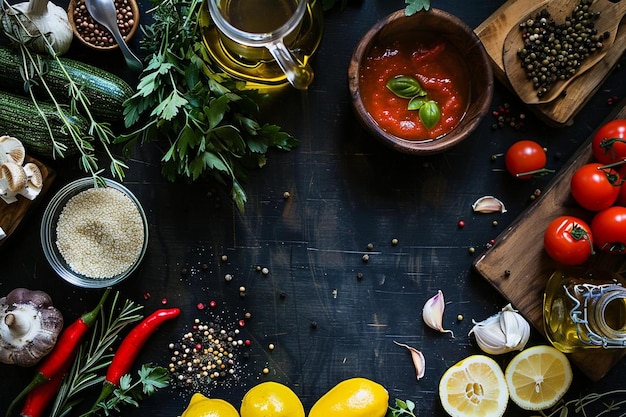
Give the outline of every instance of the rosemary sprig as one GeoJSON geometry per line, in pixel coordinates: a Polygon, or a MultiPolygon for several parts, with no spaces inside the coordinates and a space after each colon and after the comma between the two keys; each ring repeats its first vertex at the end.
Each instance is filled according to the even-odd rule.
{"type": "Polygon", "coordinates": [[[73,141],[80,153],[80,160],[79,164],[82,170],[89,174],[96,180],[101,182],[99,177],[100,169],[92,141],[96,138],[102,146],[104,152],[110,161],[110,170],[113,176],[123,179],[128,166],[122,161],[114,156],[108,147],[113,144],[116,136],[112,130],[109,123],[97,121],[90,109],[88,99],[79,86],[67,72],[65,67],[53,49],[47,37],[39,33],[29,33],[22,20],[29,17],[14,9],[6,0],[3,0],[1,14],[3,20],[8,20],[10,24],[3,24],[3,32],[10,39],[12,43],[18,46],[22,56],[22,67],[21,72],[25,88],[47,127],[53,147],[53,156],[64,157],[65,146],[56,141],[48,123],[46,116],[39,106],[31,86],[38,85],[43,89],[55,108],[73,141]],[[64,74],[66,80],[70,102],[69,108],[60,104],[45,80],[46,68],[38,54],[32,52],[28,46],[31,41],[40,37],[45,43],[50,54],[64,74]],[[71,115],[79,113],[87,119],[90,125],[87,135],[82,135],[69,120],[71,115]],[[7,13],[7,9],[11,9],[13,13],[7,13]]]}
{"type": "Polygon", "coordinates": [[[141,319],[140,311],[143,307],[127,300],[117,313],[117,307],[119,295],[118,291],[113,300],[108,315],[102,309],[100,315],[100,321],[95,324],[91,339],[85,342],[80,348],[71,368],[63,382],[53,405],[50,417],[61,417],[67,415],[81,400],[80,396],[83,392],[96,385],[101,385],[105,377],[99,372],[110,364],[113,354],[109,352],[111,347],[117,339],[120,332],[127,326],[141,319]]]}

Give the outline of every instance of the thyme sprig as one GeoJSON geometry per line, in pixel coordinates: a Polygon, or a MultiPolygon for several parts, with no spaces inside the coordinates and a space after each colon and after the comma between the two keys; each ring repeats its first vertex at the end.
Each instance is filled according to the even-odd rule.
{"type": "Polygon", "coordinates": [[[54,51],[47,37],[40,33],[31,33],[24,24],[24,19],[29,19],[26,15],[14,9],[7,1],[3,0],[0,14],[2,18],[2,30],[12,43],[18,47],[22,57],[21,72],[25,88],[48,130],[53,148],[53,156],[63,158],[66,146],[56,141],[53,134],[46,116],[39,106],[32,87],[40,86],[54,106],[68,133],[72,139],[80,154],[79,164],[81,169],[92,176],[96,181],[101,182],[99,175],[101,171],[93,143],[95,138],[101,145],[103,150],[110,162],[110,170],[113,176],[123,179],[128,166],[122,161],[114,156],[109,147],[114,141],[116,136],[112,130],[109,123],[97,121],[90,109],[89,101],[78,84],[70,76],[62,62],[54,51]],[[39,55],[31,51],[28,46],[34,39],[42,38],[46,45],[50,55],[61,70],[67,83],[67,89],[70,100],[69,107],[60,104],[45,79],[46,65],[39,55]],[[71,121],[73,115],[80,113],[88,120],[90,126],[86,135],[82,134],[71,121]],[[11,13],[6,12],[10,9],[11,13]]]}
{"type": "Polygon", "coordinates": [[[266,163],[266,154],[270,148],[290,150],[297,144],[297,140],[276,125],[259,123],[256,119],[260,110],[259,106],[268,96],[246,88],[245,83],[236,80],[214,68],[203,43],[199,15],[201,0],[153,0],[154,7],[151,11],[153,23],[143,28],[145,35],[141,44],[146,53],[146,66],[140,77],[136,94],[124,104],[126,127],[141,125],[136,131],[121,138],[118,142],[126,142],[128,152],[137,143],[144,144],[158,138],[166,143],[161,160],[163,176],[172,181],[180,177],[191,182],[203,177],[209,177],[230,187],[232,198],[241,211],[247,199],[242,184],[250,169],[263,167],[266,163]]]}
{"type": "Polygon", "coordinates": [[[97,385],[99,386],[105,381],[101,371],[109,366],[113,357],[111,347],[118,338],[119,333],[130,324],[138,321],[143,317],[139,313],[143,307],[127,299],[118,313],[118,307],[119,291],[113,299],[108,315],[102,309],[100,313],[100,320],[95,323],[91,338],[81,346],[73,363],[60,388],[52,407],[50,417],[62,417],[68,415],[77,404],[81,402],[81,397],[85,391],[97,385]]]}
{"type": "Polygon", "coordinates": [[[555,407],[549,412],[543,410],[538,413],[545,417],[553,417],[557,416],[562,417],[575,415],[600,417],[605,416],[614,416],[618,415],[622,416],[626,415],[626,390],[614,390],[601,393],[591,393],[576,399],[570,400],[555,407]],[[600,401],[602,404],[595,404],[600,401]],[[595,406],[593,410],[590,407],[595,406]],[[570,414],[571,411],[576,414],[570,414]],[[621,413],[617,413],[619,410],[621,413]]]}

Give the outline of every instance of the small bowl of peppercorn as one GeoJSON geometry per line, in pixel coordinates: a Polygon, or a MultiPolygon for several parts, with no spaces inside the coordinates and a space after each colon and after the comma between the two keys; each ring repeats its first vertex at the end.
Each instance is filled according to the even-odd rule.
{"type": "MultiPolygon", "coordinates": [[[[93,49],[100,50],[111,50],[119,47],[112,35],[104,26],[94,20],[87,10],[84,0],[70,0],[68,8],[68,18],[76,38],[83,44],[93,49]]],[[[120,32],[125,41],[129,42],[139,27],[140,14],[138,5],[136,0],[113,0],[117,11],[117,21],[120,32]]]]}
{"type": "Polygon", "coordinates": [[[148,225],[146,215],[138,199],[127,187],[112,180],[104,178],[96,180],[89,177],[75,180],[62,187],[51,199],[44,212],[41,224],[40,235],[44,255],[55,272],[68,283],[85,288],[105,288],[125,280],[137,270],[147,250],[148,240],[148,225]]]}
{"type": "Polygon", "coordinates": [[[407,154],[420,155],[440,153],[468,138],[489,111],[493,93],[493,75],[487,52],[480,40],[470,27],[458,18],[442,10],[431,8],[408,15],[403,8],[377,22],[363,37],[354,50],[348,69],[348,82],[354,110],[363,127],[376,138],[393,149],[407,154]]]}

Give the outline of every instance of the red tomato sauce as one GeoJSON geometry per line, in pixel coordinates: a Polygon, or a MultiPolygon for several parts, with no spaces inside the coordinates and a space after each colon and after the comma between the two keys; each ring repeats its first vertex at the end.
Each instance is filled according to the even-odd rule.
{"type": "Polygon", "coordinates": [[[425,33],[416,38],[414,34],[410,37],[395,38],[375,45],[370,49],[360,73],[360,91],[365,108],[382,129],[389,133],[401,138],[415,141],[436,139],[451,131],[461,120],[466,112],[469,101],[470,85],[468,70],[459,52],[450,44],[444,40],[428,39],[428,34],[425,33]],[[397,96],[386,87],[387,81],[400,75],[411,76],[418,80],[422,87],[427,93],[429,98],[437,102],[441,112],[441,119],[430,131],[420,122],[418,110],[407,110],[408,100],[397,96]]]}

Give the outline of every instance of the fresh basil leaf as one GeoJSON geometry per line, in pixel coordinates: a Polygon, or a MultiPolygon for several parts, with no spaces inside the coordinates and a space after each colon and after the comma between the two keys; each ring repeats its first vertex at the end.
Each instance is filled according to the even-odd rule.
{"type": "Polygon", "coordinates": [[[424,97],[418,96],[416,96],[411,99],[408,104],[408,110],[419,110],[427,101],[424,97]]]}
{"type": "Polygon", "coordinates": [[[429,130],[433,128],[440,120],[441,114],[438,104],[434,100],[429,100],[423,104],[419,110],[419,116],[421,121],[425,127],[429,130]]]}
{"type": "Polygon", "coordinates": [[[399,75],[389,80],[386,85],[387,88],[398,97],[403,98],[410,99],[420,94],[423,90],[419,82],[415,78],[408,76],[403,75],[399,75]]]}

